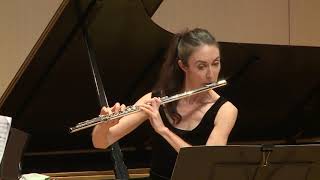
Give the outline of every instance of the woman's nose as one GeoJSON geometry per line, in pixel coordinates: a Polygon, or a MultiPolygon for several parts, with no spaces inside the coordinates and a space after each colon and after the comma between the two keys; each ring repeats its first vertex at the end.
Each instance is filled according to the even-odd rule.
{"type": "Polygon", "coordinates": [[[206,78],[209,80],[211,80],[213,76],[213,71],[212,67],[210,67],[207,69],[206,78]]]}

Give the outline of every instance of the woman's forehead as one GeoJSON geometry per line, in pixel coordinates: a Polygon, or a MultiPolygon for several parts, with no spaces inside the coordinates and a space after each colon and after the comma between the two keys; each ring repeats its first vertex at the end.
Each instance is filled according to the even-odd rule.
{"type": "Polygon", "coordinates": [[[219,48],[213,45],[201,45],[203,46],[198,47],[191,55],[189,59],[191,61],[200,61],[198,60],[204,61],[208,61],[210,62],[215,60],[220,57],[220,53],[219,48]]]}

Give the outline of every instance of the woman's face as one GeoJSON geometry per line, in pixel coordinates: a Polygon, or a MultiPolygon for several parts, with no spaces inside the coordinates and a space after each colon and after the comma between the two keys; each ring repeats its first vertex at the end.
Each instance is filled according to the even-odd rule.
{"type": "Polygon", "coordinates": [[[220,61],[220,54],[219,50],[216,46],[212,45],[202,45],[194,51],[191,55],[188,60],[188,65],[186,66],[182,64],[182,61],[179,61],[179,65],[183,70],[185,73],[186,81],[186,85],[190,88],[196,88],[201,87],[209,83],[217,82],[221,66],[220,61]]]}

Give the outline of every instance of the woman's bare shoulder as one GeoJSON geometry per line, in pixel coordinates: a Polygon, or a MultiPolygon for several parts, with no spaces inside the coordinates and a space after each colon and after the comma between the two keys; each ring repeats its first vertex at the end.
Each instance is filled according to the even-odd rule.
{"type": "Polygon", "coordinates": [[[227,101],[221,106],[220,110],[221,108],[221,111],[230,113],[237,114],[238,110],[236,106],[229,101],[227,101]]]}

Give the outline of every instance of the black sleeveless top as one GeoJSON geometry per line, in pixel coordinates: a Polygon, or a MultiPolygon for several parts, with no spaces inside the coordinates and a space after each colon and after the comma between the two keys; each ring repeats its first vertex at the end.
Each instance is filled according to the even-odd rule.
{"type": "MultiPolygon", "coordinates": [[[[169,121],[166,116],[164,111],[163,106],[160,106],[159,111],[163,121],[164,125],[181,138],[188,143],[192,145],[205,145],[211,133],[214,126],[214,120],[219,109],[227,101],[221,96],[208,110],[204,115],[200,123],[192,130],[182,130],[174,127],[169,121]]],[[[150,179],[155,180],[170,179],[175,164],[177,153],[173,147],[161,136],[154,131],[152,131],[152,158],[151,162],[150,179]]],[[[158,93],[152,93],[152,97],[159,96],[158,93]]]]}

